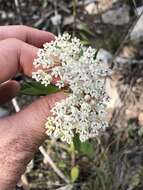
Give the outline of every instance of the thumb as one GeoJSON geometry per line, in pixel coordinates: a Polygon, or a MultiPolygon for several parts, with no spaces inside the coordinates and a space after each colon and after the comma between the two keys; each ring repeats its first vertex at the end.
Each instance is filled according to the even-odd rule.
{"type": "Polygon", "coordinates": [[[1,162],[0,167],[0,185],[5,184],[3,185],[9,188],[1,188],[4,189],[12,189],[18,181],[21,175],[24,171],[26,166],[33,156],[35,152],[38,148],[45,138],[45,129],[44,125],[48,116],[52,115],[50,111],[54,104],[59,101],[65,97],[64,93],[60,92],[46,97],[43,97],[33,103],[15,115],[0,119],[0,137],[1,141],[0,148],[0,158],[1,162]]]}
{"type": "Polygon", "coordinates": [[[6,122],[7,129],[8,127],[12,133],[15,133],[15,137],[17,134],[17,139],[19,139],[20,143],[22,140],[27,143],[26,144],[30,145],[28,147],[32,149],[34,149],[38,147],[43,141],[45,138],[45,132],[46,130],[44,126],[46,122],[48,116],[52,115],[51,114],[50,110],[54,107],[55,103],[59,101],[64,98],[65,98],[65,94],[63,92],[59,92],[52,95],[50,95],[46,97],[42,97],[38,100],[34,102],[33,103],[22,110],[20,112],[8,117],[3,119],[3,122],[6,122]]]}

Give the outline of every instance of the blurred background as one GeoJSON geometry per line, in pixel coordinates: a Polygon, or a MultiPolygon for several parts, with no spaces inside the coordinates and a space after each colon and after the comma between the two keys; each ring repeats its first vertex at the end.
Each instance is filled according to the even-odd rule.
{"type": "MultiPolygon", "coordinates": [[[[91,140],[81,146],[79,151],[74,150],[74,148],[59,141],[48,139],[40,148],[38,152],[28,166],[26,172],[22,177],[20,183],[22,183],[26,190],[96,190],[143,190],[143,0],[0,0],[0,25],[25,25],[52,32],[57,35],[67,31],[72,35],[80,38],[85,45],[90,45],[98,50],[98,58],[105,62],[109,63],[113,70],[113,74],[107,81],[107,90],[111,98],[108,108],[108,118],[110,125],[106,132],[99,137],[91,140]]],[[[19,95],[12,101],[0,107],[0,117],[14,113],[31,102],[38,97],[19,95]]],[[[21,82],[25,80],[24,76],[18,75],[16,79],[21,82]]]]}

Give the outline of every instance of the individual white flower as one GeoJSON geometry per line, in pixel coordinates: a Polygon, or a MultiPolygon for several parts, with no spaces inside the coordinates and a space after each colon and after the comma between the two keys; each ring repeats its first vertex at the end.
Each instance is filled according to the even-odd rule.
{"type": "Polygon", "coordinates": [[[42,70],[41,69],[36,72],[33,72],[32,74],[32,78],[36,80],[38,82],[42,82],[40,83],[46,86],[48,86],[48,84],[50,84],[52,80],[52,76],[49,74],[48,74],[42,70]]]}
{"type": "Polygon", "coordinates": [[[67,98],[55,104],[55,105],[51,111],[54,116],[47,118],[46,126],[47,130],[47,134],[56,138],[60,138],[63,142],[71,143],[75,133],[78,133],[80,140],[84,142],[86,140],[92,137],[97,135],[100,131],[105,129],[109,125],[106,121],[106,103],[108,100],[108,96],[106,92],[105,83],[105,77],[110,74],[110,70],[108,64],[100,61],[96,60],[96,50],[90,47],[86,47],[81,44],[80,40],[76,38],[72,38],[68,33],[58,37],[50,43],[45,43],[43,49],[38,50],[38,58],[34,60],[34,64],[35,68],[41,68],[35,72],[33,72],[32,77],[37,81],[46,86],[52,82],[54,78],[57,79],[56,84],[60,89],[65,87],[69,90],[69,94],[67,98]]]}
{"type": "Polygon", "coordinates": [[[56,86],[60,88],[60,89],[64,87],[65,85],[64,81],[60,80],[58,82],[57,80],[56,86]]]}

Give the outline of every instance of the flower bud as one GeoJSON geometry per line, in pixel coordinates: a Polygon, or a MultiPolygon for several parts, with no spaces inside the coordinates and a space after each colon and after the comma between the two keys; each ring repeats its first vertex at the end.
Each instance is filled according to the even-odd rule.
{"type": "Polygon", "coordinates": [[[90,105],[93,106],[95,105],[95,100],[92,99],[90,102],[90,105]]]}
{"type": "Polygon", "coordinates": [[[87,95],[84,96],[84,100],[87,102],[89,102],[91,100],[91,96],[87,94],[87,95]]]}

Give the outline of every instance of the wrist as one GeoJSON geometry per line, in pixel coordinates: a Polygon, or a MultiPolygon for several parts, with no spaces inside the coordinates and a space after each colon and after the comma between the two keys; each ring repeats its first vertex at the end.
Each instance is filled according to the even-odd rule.
{"type": "Polygon", "coordinates": [[[0,120],[0,185],[1,189],[5,190],[15,188],[16,185],[24,171],[27,165],[32,158],[35,152],[38,148],[45,138],[45,128],[41,126],[43,126],[45,122],[45,112],[39,110],[39,114],[41,113],[40,118],[44,118],[39,120],[39,115],[38,116],[32,111],[33,106],[32,108],[26,109],[19,113],[15,115],[0,120]]]}
{"type": "Polygon", "coordinates": [[[6,123],[0,122],[0,147],[0,189],[5,190],[15,189],[16,185],[24,171],[27,164],[29,162],[33,155],[33,150],[31,150],[27,141],[26,140],[28,139],[23,138],[21,133],[19,129],[14,130],[16,129],[13,126],[13,125],[10,127],[6,127],[8,126],[6,123]]]}
{"type": "Polygon", "coordinates": [[[3,134],[1,138],[0,151],[0,185],[1,189],[5,190],[9,189],[13,189],[15,186],[20,177],[20,173],[19,162],[21,155],[20,157],[20,153],[17,155],[12,144],[10,146],[10,144],[14,140],[11,138],[9,138],[7,142],[7,139],[8,133],[6,137],[6,135],[3,134]]]}

